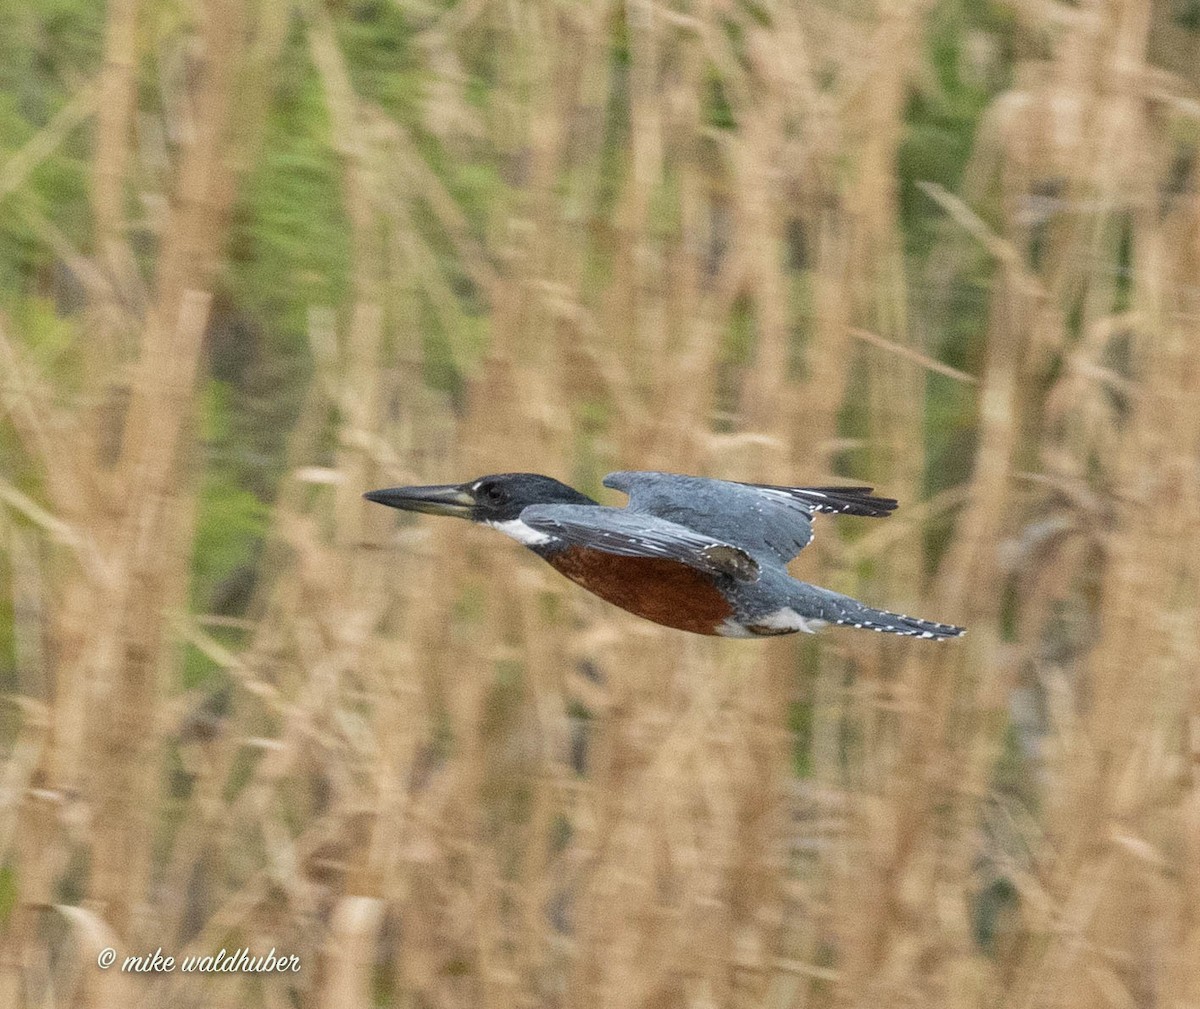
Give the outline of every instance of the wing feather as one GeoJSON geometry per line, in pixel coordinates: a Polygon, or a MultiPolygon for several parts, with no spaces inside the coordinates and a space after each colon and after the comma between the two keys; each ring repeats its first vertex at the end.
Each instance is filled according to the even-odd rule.
{"type": "Polygon", "coordinates": [[[823,487],[807,488],[752,484],[658,472],[618,471],[605,476],[603,485],[629,494],[628,511],[659,517],[698,532],[725,540],[759,559],[770,559],[786,564],[812,540],[812,517],[817,511],[886,517],[896,506],[895,500],[872,496],[869,487],[823,487]]]}
{"type": "Polygon", "coordinates": [[[741,581],[755,581],[759,575],[759,564],[748,552],[733,544],[652,515],[635,513],[628,510],[586,505],[553,504],[529,506],[520,513],[520,520],[533,529],[561,540],[569,545],[598,550],[620,556],[671,559],[713,575],[726,575],[741,581]]]}

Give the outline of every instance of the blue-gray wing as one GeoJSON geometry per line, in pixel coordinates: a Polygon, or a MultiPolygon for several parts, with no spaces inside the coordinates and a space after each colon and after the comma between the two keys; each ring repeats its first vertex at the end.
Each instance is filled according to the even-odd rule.
{"type": "Polygon", "coordinates": [[[749,553],[720,539],[651,515],[634,513],[628,510],[588,505],[550,504],[529,506],[520,513],[520,521],[539,532],[552,536],[570,546],[592,549],[619,556],[670,559],[713,575],[726,575],[741,581],[755,581],[759,575],[759,565],[749,553]]]}
{"type": "Polygon", "coordinates": [[[656,516],[733,544],[757,558],[775,559],[786,564],[812,540],[812,518],[815,511],[884,517],[896,507],[895,500],[871,496],[869,487],[790,487],[751,484],[659,472],[619,471],[604,477],[603,485],[629,494],[628,511],[656,516]]]}

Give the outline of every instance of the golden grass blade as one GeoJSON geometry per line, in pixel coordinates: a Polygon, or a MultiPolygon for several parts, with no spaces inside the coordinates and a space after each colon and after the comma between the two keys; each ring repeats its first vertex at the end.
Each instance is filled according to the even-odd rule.
{"type": "Polygon", "coordinates": [[[124,958],[121,951],[127,948],[120,937],[104,919],[88,909],[70,905],[57,905],[53,908],[69,923],[74,940],[75,963],[74,970],[76,980],[82,992],[81,1004],[90,1009],[123,1009],[133,1003],[134,991],[130,977],[120,969],[124,958]],[[116,951],[116,959],[106,970],[98,968],[98,959],[101,953],[109,949],[116,951]]]}
{"type": "Polygon", "coordinates": [[[90,503],[90,487],[78,464],[74,424],[53,407],[50,394],[44,382],[27,363],[7,334],[4,318],[0,318],[0,370],[6,377],[0,388],[0,400],[26,450],[39,465],[60,510],[69,515],[76,514],[90,503]]]}
{"type": "Polygon", "coordinates": [[[1013,275],[1022,292],[1034,299],[1043,299],[1045,295],[1041,284],[1025,267],[1024,258],[1012,243],[995,234],[963,201],[936,184],[922,182],[919,187],[950,215],[953,220],[997,260],[1013,271],[1013,275]]]}
{"type": "Polygon", "coordinates": [[[918,351],[863,329],[852,327],[849,331],[852,336],[866,343],[913,362],[932,372],[944,375],[966,384],[977,385],[978,379],[968,374],[927,356],[918,351]]]}
{"type": "Polygon", "coordinates": [[[98,108],[94,158],[92,165],[92,205],[95,221],[97,246],[108,263],[120,262],[115,247],[125,241],[126,207],[126,178],[132,153],[130,141],[136,98],[137,18],[138,0],[116,0],[107,9],[103,67],[95,88],[96,103],[98,108]]]}
{"type": "Polygon", "coordinates": [[[377,898],[350,896],[342,899],[334,909],[330,932],[330,944],[327,956],[327,978],[321,1002],[333,1009],[371,1009],[375,1004],[372,973],[376,958],[384,909],[383,902],[377,898]]]}
{"type": "Polygon", "coordinates": [[[68,135],[91,116],[101,101],[99,88],[92,82],[79,89],[73,98],[57,112],[51,121],[0,167],[0,203],[19,188],[33,171],[47,158],[51,156],[68,135]]]}
{"type": "Polygon", "coordinates": [[[27,794],[42,761],[50,726],[49,708],[43,704],[24,697],[11,700],[22,717],[19,730],[0,771],[0,859],[8,859],[17,834],[23,804],[27,799],[27,794]]]}
{"type": "Polygon", "coordinates": [[[32,522],[43,529],[58,542],[75,547],[82,546],[82,539],[79,533],[68,523],[51,514],[6,481],[0,479],[0,499],[15,511],[23,515],[32,522]]]}

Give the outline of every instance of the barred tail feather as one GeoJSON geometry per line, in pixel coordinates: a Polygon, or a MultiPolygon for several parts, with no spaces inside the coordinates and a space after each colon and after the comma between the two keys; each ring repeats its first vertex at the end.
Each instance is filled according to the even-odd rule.
{"type": "Polygon", "coordinates": [[[869,607],[850,597],[819,587],[797,582],[797,589],[791,608],[807,619],[821,620],[842,626],[854,627],[899,635],[930,639],[947,639],[959,637],[965,633],[965,627],[931,621],[869,607]]]}
{"type": "Polygon", "coordinates": [[[860,613],[849,615],[833,622],[841,625],[906,636],[940,640],[961,637],[967,630],[963,627],[930,621],[862,606],[860,613]]]}

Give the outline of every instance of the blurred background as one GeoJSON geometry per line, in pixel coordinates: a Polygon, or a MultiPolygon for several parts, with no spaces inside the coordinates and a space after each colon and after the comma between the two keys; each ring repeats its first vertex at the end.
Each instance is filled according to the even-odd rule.
{"type": "Polygon", "coordinates": [[[1200,4],[1193,0],[808,0],[5,0],[0,28],[0,1007],[531,1007],[1178,1007],[1200,1005],[1200,194],[1200,4]],[[793,573],[892,609],[970,626],[966,639],[941,645],[842,630],[757,643],[700,639],[637,620],[590,596],[496,533],[366,505],[364,489],[531,468],[615,503],[603,473],[653,468],[775,483],[865,482],[903,502],[888,522],[824,519],[793,573]],[[104,946],[119,953],[212,954],[224,947],[299,956],[298,974],[124,974],[95,966],[104,946]]]}

